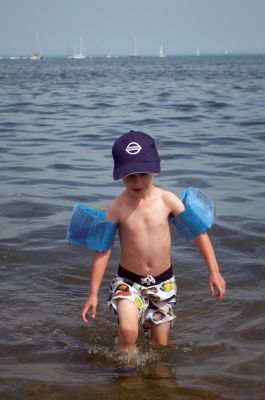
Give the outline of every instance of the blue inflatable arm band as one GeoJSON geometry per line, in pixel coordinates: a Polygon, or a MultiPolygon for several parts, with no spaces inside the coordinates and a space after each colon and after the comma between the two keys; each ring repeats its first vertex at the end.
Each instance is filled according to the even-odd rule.
{"type": "Polygon", "coordinates": [[[177,216],[170,215],[169,219],[170,223],[174,225],[182,236],[188,240],[189,240],[210,229],[214,221],[215,215],[215,206],[213,202],[209,196],[203,193],[198,189],[192,187],[185,189],[182,194],[181,199],[185,207],[185,209],[182,213],[177,216]]]}
{"type": "Polygon", "coordinates": [[[73,243],[79,244],[93,250],[99,251],[100,252],[111,249],[113,245],[116,231],[117,227],[117,224],[114,224],[106,219],[104,211],[100,211],[89,208],[81,204],[76,204],[73,209],[73,211],[67,234],[67,240],[73,243]]]}

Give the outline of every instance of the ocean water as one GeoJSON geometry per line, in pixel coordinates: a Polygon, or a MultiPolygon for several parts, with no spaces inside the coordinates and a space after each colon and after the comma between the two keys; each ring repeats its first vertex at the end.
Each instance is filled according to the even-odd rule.
{"type": "Polygon", "coordinates": [[[264,290],[265,276],[265,185],[265,56],[212,56],[208,57],[125,58],[73,60],[47,59],[36,62],[28,60],[0,60],[0,210],[1,228],[0,256],[1,274],[0,399],[76,400],[115,399],[225,399],[256,400],[265,399],[265,346],[264,290]],[[108,285],[116,270],[119,257],[119,245],[117,240],[101,287],[97,318],[84,327],[79,313],[86,298],[92,252],[66,242],[65,236],[74,203],[79,202],[98,209],[105,209],[109,201],[122,190],[122,183],[113,182],[111,148],[114,139],[130,129],[146,131],[155,137],[162,160],[162,173],[154,179],[156,184],[179,195],[188,186],[198,187],[214,199],[217,209],[216,222],[210,233],[222,273],[228,285],[226,297],[220,304],[209,295],[207,269],[194,244],[183,240],[173,231],[172,258],[178,285],[177,317],[167,348],[155,348],[140,334],[138,366],[135,371],[128,371],[116,350],[117,322],[107,307],[108,285]]]}

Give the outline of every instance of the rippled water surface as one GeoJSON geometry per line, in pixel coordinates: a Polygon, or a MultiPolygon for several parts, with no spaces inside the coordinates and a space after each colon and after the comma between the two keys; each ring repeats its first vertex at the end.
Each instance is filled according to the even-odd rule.
{"type": "Polygon", "coordinates": [[[0,60],[0,155],[1,281],[0,393],[2,399],[127,399],[240,399],[250,400],[265,399],[264,313],[265,215],[264,207],[265,185],[265,57],[261,56],[139,58],[69,60],[51,59],[34,62],[27,60],[0,60]],[[73,203],[80,202],[102,210],[121,191],[122,185],[112,180],[111,146],[115,138],[130,129],[142,130],[153,135],[157,142],[162,160],[162,172],[156,179],[156,184],[179,195],[186,186],[197,186],[211,195],[217,205],[217,218],[211,234],[221,269],[228,284],[226,300],[218,304],[209,296],[207,271],[194,245],[181,239],[173,232],[172,257],[178,284],[177,320],[171,332],[171,344],[167,349],[154,348],[141,336],[139,342],[138,368],[134,371],[125,370],[114,346],[117,326],[116,320],[106,306],[109,281],[116,272],[120,244],[116,243],[101,289],[97,318],[87,326],[82,325],[79,313],[86,296],[91,252],[67,243],[65,237],[73,203]]]}

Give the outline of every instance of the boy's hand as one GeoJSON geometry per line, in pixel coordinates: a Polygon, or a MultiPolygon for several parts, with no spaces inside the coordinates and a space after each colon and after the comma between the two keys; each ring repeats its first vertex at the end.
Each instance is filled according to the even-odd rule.
{"type": "Polygon", "coordinates": [[[216,299],[219,301],[221,301],[225,294],[226,288],[226,283],[222,276],[219,272],[213,272],[215,273],[210,273],[209,280],[209,282],[210,292],[213,297],[215,294],[215,288],[217,288],[218,292],[216,295],[216,299]]]}
{"type": "Polygon", "coordinates": [[[92,295],[91,293],[88,297],[86,302],[85,303],[81,312],[81,316],[84,323],[88,323],[88,322],[87,314],[90,309],[91,317],[94,318],[95,318],[96,314],[96,310],[98,301],[97,295],[92,295]]]}

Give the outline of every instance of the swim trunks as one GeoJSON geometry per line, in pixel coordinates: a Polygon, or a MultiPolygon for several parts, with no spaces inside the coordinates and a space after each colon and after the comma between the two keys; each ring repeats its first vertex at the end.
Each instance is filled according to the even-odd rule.
{"type": "Polygon", "coordinates": [[[108,302],[109,305],[117,315],[117,304],[119,299],[126,299],[134,302],[139,311],[139,322],[143,327],[146,334],[151,327],[152,323],[159,324],[166,322],[172,322],[176,317],[173,310],[172,305],[176,303],[177,286],[175,280],[172,267],[167,270],[158,276],[154,277],[150,275],[142,276],[135,274],[119,266],[118,273],[117,275],[110,284],[110,296],[108,302]]]}

